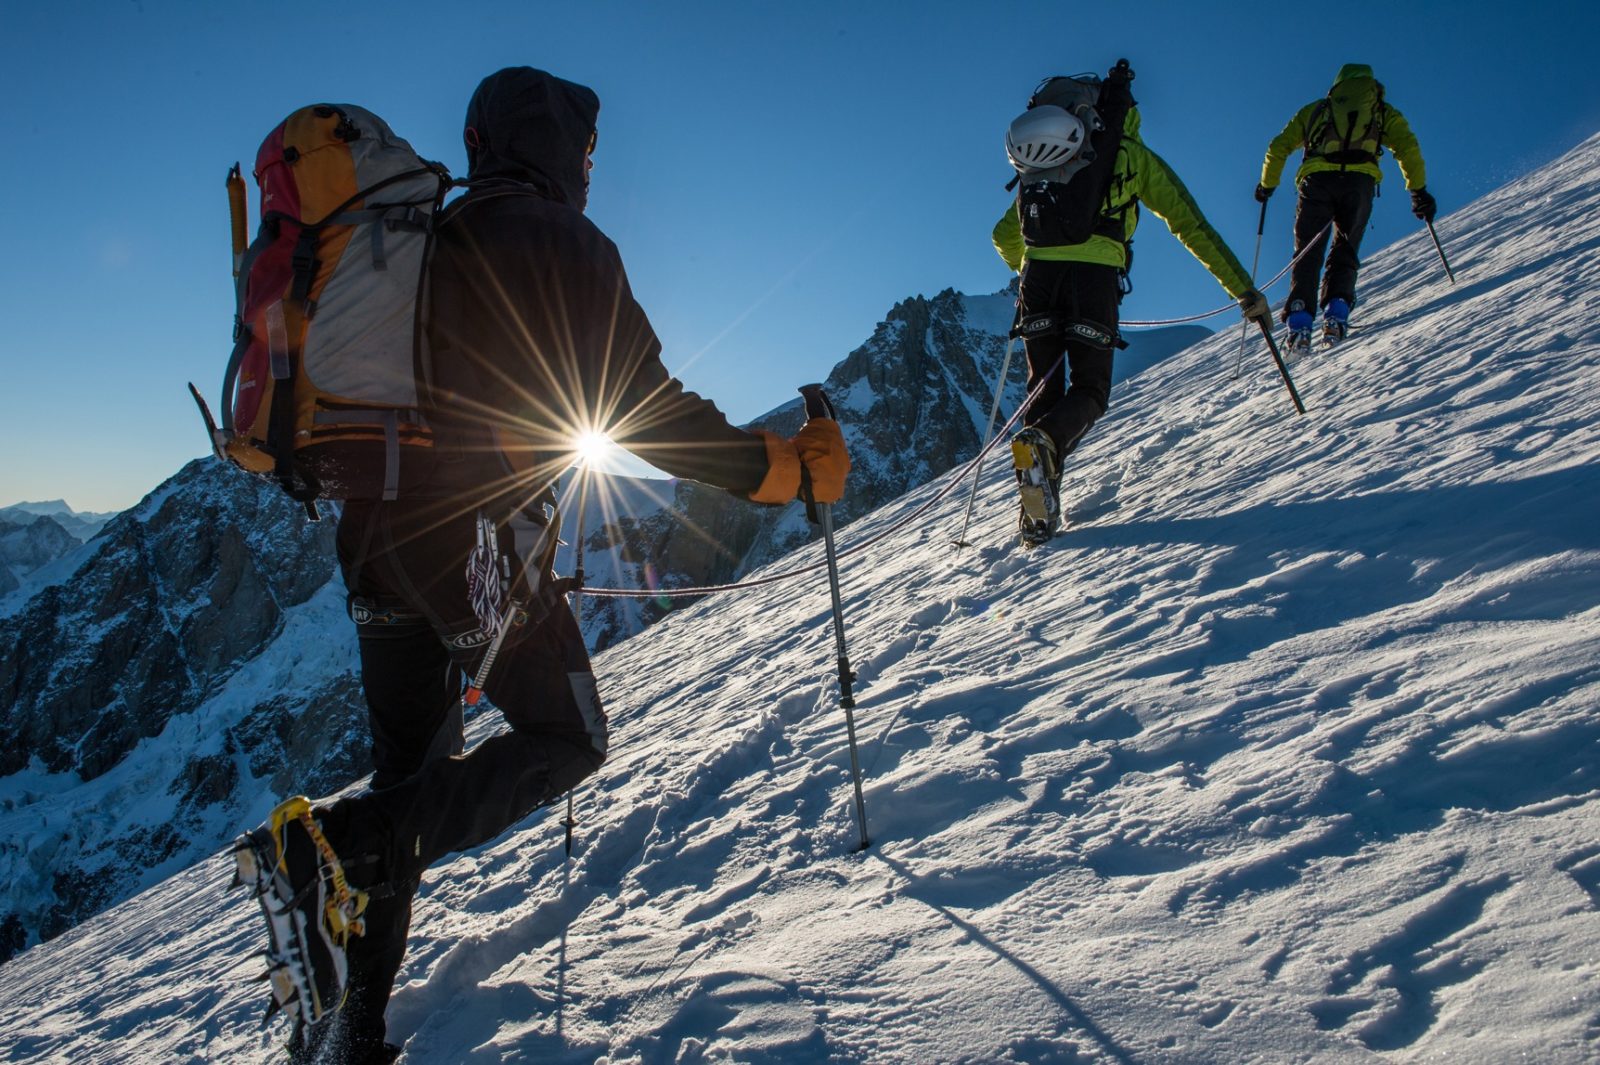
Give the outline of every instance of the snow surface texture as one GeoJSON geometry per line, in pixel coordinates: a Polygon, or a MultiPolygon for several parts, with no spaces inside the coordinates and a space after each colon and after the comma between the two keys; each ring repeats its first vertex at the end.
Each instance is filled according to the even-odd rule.
{"type": "MultiPolygon", "coordinates": [[[[390,1024],[411,1062],[974,1062],[1593,1061],[1600,1057],[1600,639],[1600,402],[1592,383],[1600,362],[1600,136],[1548,167],[1440,221],[1460,283],[1448,287],[1424,231],[1372,257],[1352,341],[1297,368],[1310,416],[1295,417],[1264,351],[1251,350],[1242,379],[1228,378],[1239,339],[1230,330],[1130,381],[1066,473],[1071,529],[1038,552],[1012,546],[1015,502],[1003,454],[988,465],[968,550],[950,548],[963,497],[846,563],[843,584],[873,847],[858,853],[824,581],[706,599],[606,653],[596,664],[616,724],[613,761],[578,794],[578,850],[565,862],[556,811],[436,868],[424,887],[390,1024]]],[[[217,856],[0,967],[0,1056],[9,1061],[268,1060],[282,1032],[257,1030],[259,920],[217,856]]],[[[875,535],[937,488],[930,484],[850,526],[843,545],[875,535]]]]}

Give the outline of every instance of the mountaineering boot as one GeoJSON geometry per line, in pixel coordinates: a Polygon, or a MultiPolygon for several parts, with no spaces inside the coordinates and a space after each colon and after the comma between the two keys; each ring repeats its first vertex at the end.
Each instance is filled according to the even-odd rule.
{"type": "Polygon", "coordinates": [[[1287,360],[1291,362],[1307,354],[1310,348],[1313,322],[1313,316],[1298,300],[1286,319],[1286,330],[1284,342],[1284,354],[1287,360]]]}
{"type": "Polygon", "coordinates": [[[362,934],[367,895],[348,886],[340,860],[325,837],[306,796],[294,796],[275,808],[264,825],[240,837],[234,848],[237,881],[253,889],[269,928],[268,973],[273,997],[262,1024],[280,1009],[290,1016],[297,1037],[303,1026],[316,1023],[342,1005],[348,978],[346,947],[351,936],[362,934]]]}
{"type": "Polygon", "coordinates": [[[1334,298],[1323,310],[1323,342],[1325,347],[1333,347],[1342,341],[1347,334],[1350,305],[1342,298],[1334,298]]]}
{"type": "Polygon", "coordinates": [[[1014,437],[1011,443],[1015,473],[1021,498],[1019,531],[1022,542],[1030,546],[1041,544],[1052,538],[1058,529],[1060,517],[1059,490],[1060,472],[1055,444],[1045,432],[1036,428],[1025,428],[1014,437]]]}

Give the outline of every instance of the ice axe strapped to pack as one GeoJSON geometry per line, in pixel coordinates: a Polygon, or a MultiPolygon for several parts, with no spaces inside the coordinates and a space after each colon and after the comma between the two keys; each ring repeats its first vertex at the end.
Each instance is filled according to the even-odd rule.
{"type": "Polygon", "coordinates": [[[315,515],[314,499],[392,499],[427,477],[434,438],[428,422],[430,369],[423,312],[434,216],[452,182],[444,166],[423,160],[376,115],[353,105],[318,104],[295,111],[264,140],[253,171],[261,192],[261,225],[254,243],[241,252],[240,239],[245,230],[243,183],[236,165],[227,181],[233,220],[236,286],[235,344],[223,377],[220,428],[192,384],[217,454],[250,472],[273,479],[315,515]]]}

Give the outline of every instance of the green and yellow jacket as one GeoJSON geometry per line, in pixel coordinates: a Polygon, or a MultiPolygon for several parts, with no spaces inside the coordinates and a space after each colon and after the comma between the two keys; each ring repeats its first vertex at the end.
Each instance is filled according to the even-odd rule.
{"type": "Polygon", "coordinates": [[[1140,118],[1137,109],[1129,109],[1103,214],[1123,218],[1124,240],[1098,234],[1079,244],[1045,247],[1028,247],[1023,240],[1019,211],[1016,200],[991,231],[995,249],[1012,270],[1020,271],[1026,260],[1077,261],[1122,268],[1127,265],[1127,246],[1138,224],[1141,202],[1163,220],[1176,238],[1206,267],[1232,298],[1237,298],[1251,287],[1250,277],[1240,262],[1208,222],[1175,172],[1139,139],[1140,118]]]}
{"type": "MultiPolygon", "coordinates": [[[[1270,143],[1263,163],[1260,184],[1269,189],[1277,187],[1289,155],[1298,148],[1307,153],[1295,176],[1295,184],[1312,172],[1347,171],[1368,174],[1378,181],[1383,180],[1378,155],[1383,147],[1388,147],[1398,164],[1408,190],[1420,189],[1425,185],[1425,167],[1417,139],[1404,115],[1392,105],[1385,102],[1382,106],[1382,117],[1372,159],[1352,162],[1340,162],[1312,153],[1308,141],[1316,131],[1312,126],[1321,125],[1319,114],[1324,105],[1324,99],[1318,99],[1300,109],[1283,129],[1270,143]]],[[[1330,91],[1330,95],[1342,84],[1359,79],[1374,79],[1370,66],[1363,64],[1346,64],[1339,72],[1330,91]]]]}

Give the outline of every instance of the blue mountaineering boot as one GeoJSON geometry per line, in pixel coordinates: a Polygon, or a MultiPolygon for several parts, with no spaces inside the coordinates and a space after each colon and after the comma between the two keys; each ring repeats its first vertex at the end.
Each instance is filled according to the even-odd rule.
{"type": "Polygon", "coordinates": [[[1286,330],[1284,342],[1284,354],[1287,361],[1292,362],[1309,353],[1314,316],[1297,300],[1286,317],[1286,330]]]}
{"type": "Polygon", "coordinates": [[[1334,347],[1347,336],[1350,305],[1341,298],[1333,298],[1323,310],[1323,342],[1325,347],[1334,347]]]}
{"type": "Polygon", "coordinates": [[[262,1024],[281,1009],[293,1021],[296,1033],[342,1006],[348,978],[346,947],[351,936],[363,934],[367,894],[349,887],[340,861],[322,831],[305,796],[294,796],[274,809],[265,824],[239,838],[234,848],[237,882],[252,887],[266,920],[269,936],[267,956],[272,998],[262,1024]]]}
{"type": "Polygon", "coordinates": [[[1060,473],[1055,444],[1045,432],[1036,428],[1025,428],[1014,437],[1011,443],[1015,474],[1021,498],[1019,530],[1021,542],[1029,547],[1044,543],[1055,535],[1060,521],[1059,487],[1060,473]]]}

